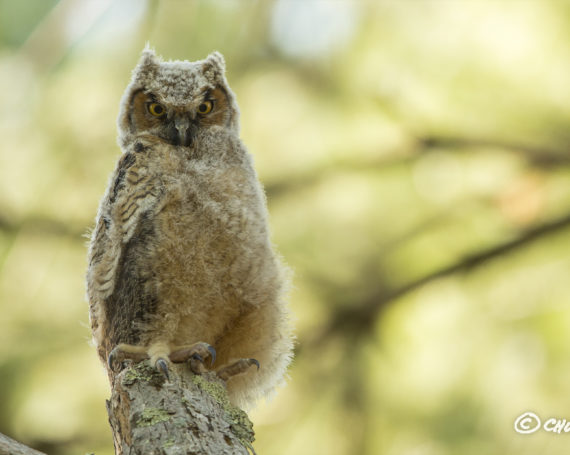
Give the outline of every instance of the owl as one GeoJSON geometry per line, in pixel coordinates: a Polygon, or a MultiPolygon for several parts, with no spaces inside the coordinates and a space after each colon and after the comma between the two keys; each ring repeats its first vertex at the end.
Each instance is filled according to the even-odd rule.
{"type": "Polygon", "coordinates": [[[99,356],[113,375],[124,363],[147,360],[167,376],[170,363],[188,362],[195,374],[212,369],[226,382],[230,401],[246,410],[259,398],[268,394],[282,381],[292,357],[293,338],[286,298],[290,274],[271,244],[265,196],[254,169],[252,158],[239,137],[239,111],[234,94],[227,83],[223,56],[216,51],[202,61],[164,61],[147,46],[143,52],[121,101],[118,122],[118,141],[122,152],[100,204],[88,251],[87,290],[93,339],[99,356]]]}

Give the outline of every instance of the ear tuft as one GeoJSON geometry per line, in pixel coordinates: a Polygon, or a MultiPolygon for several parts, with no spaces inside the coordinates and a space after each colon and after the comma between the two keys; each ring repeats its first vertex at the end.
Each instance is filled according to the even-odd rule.
{"type": "Polygon", "coordinates": [[[160,58],[156,56],[155,50],[151,47],[149,42],[147,42],[141,54],[137,67],[146,67],[155,66],[160,63],[160,58]]]}
{"type": "Polygon", "coordinates": [[[204,72],[212,70],[223,75],[226,69],[225,62],[223,55],[219,51],[215,51],[208,55],[208,57],[204,61],[202,68],[204,72]]]}

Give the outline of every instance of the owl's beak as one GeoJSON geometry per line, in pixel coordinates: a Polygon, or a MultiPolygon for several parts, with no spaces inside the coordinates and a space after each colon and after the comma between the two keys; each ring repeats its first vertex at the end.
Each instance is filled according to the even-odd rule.
{"type": "Polygon", "coordinates": [[[186,146],[190,146],[193,144],[194,136],[194,130],[193,126],[189,117],[185,116],[177,116],[174,120],[174,125],[177,132],[177,139],[178,145],[186,146]]]}

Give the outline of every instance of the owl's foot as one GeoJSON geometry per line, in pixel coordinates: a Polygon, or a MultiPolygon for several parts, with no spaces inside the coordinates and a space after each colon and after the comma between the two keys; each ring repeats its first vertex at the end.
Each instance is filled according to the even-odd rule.
{"type": "Polygon", "coordinates": [[[108,357],[107,363],[110,370],[116,372],[121,369],[124,361],[129,360],[136,363],[149,358],[147,348],[140,346],[120,343],[111,352],[108,357]]]}
{"type": "Polygon", "coordinates": [[[232,377],[246,372],[251,366],[255,365],[259,371],[260,365],[256,359],[250,358],[248,359],[240,359],[227,365],[222,366],[216,370],[217,376],[224,381],[226,381],[232,377]]]}
{"type": "Polygon", "coordinates": [[[158,371],[168,380],[169,380],[168,357],[168,356],[161,352],[159,354],[153,353],[151,355],[149,347],[125,344],[121,343],[114,348],[109,355],[108,360],[108,366],[110,370],[117,372],[121,370],[125,361],[129,361],[133,363],[137,363],[150,358],[156,369],[158,371]]]}
{"type": "Polygon", "coordinates": [[[188,361],[191,369],[196,374],[204,373],[207,369],[204,364],[206,358],[210,357],[210,368],[214,364],[216,357],[216,351],[212,346],[204,342],[199,342],[192,345],[178,347],[170,353],[169,358],[174,363],[182,363],[188,361]]]}
{"type": "Polygon", "coordinates": [[[175,347],[173,351],[166,345],[162,343],[157,343],[149,347],[126,344],[122,343],[116,346],[111,352],[108,357],[108,365],[109,369],[115,372],[120,371],[124,362],[129,361],[136,363],[149,359],[158,371],[168,380],[169,378],[169,363],[179,363],[188,362],[192,371],[196,374],[199,374],[208,371],[204,364],[206,359],[210,358],[210,367],[213,365],[216,358],[216,352],[214,348],[205,342],[199,342],[192,345],[182,346],[175,347]]]}
{"type": "Polygon", "coordinates": [[[125,361],[129,361],[133,363],[137,363],[150,358],[154,363],[155,368],[168,380],[169,379],[168,368],[168,362],[161,356],[156,356],[156,360],[149,352],[149,348],[142,346],[132,345],[121,343],[114,348],[109,355],[108,360],[108,366],[110,370],[117,372],[121,370],[125,361]]]}

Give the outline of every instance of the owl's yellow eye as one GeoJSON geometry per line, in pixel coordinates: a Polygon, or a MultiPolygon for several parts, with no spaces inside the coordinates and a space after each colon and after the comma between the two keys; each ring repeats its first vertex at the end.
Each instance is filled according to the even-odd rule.
{"type": "Polygon", "coordinates": [[[198,107],[198,113],[202,115],[206,115],[207,114],[212,110],[213,106],[213,102],[208,100],[201,103],[198,107]]]}
{"type": "Polygon", "coordinates": [[[148,110],[153,116],[157,117],[161,117],[165,115],[166,111],[164,107],[161,104],[157,103],[150,103],[148,106],[148,110]]]}

